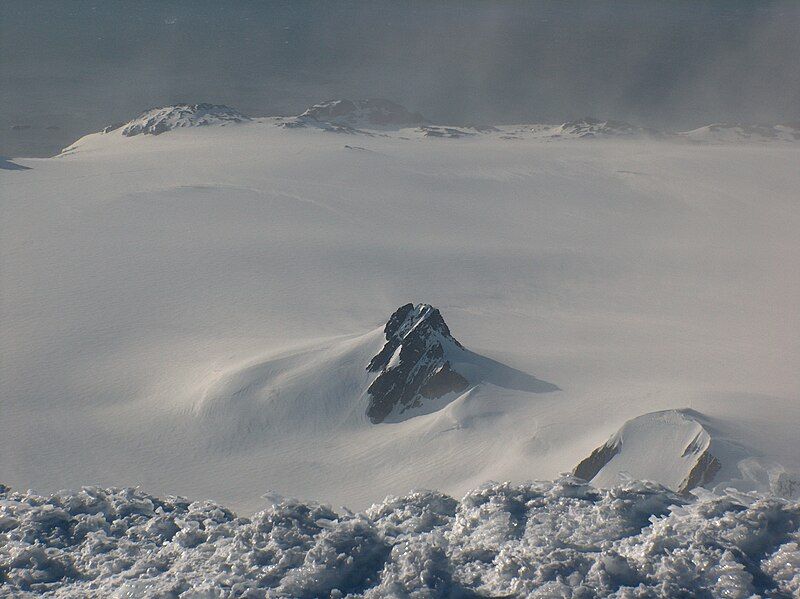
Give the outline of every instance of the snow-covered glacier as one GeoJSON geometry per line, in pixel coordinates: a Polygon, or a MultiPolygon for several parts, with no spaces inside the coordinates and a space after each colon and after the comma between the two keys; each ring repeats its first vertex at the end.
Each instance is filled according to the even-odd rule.
{"type": "Polygon", "coordinates": [[[799,145],[791,135],[714,137],[656,134],[648,128],[601,119],[565,119],[561,125],[526,124],[487,126],[431,122],[386,100],[333,100],[294,116],[248,118],[232,107],[195,103],[153,108],[121,126],[85,136],[55,158],[11,160],[0,176],[0,476],[4,483],[45,493],[80,484],[141,485],[154,493],[213,498],[242,514],[255,513],[265,490],[362,509],[386,496],[426,486],[458,497],[488,480],[551,479],[571,470],[607,444],[615,456],[582,472],[601,488],[630,478],[653,480],[680,492],[697,483],[708,489],[771,492],[792,500],[800,479],[799,329],[799,145]],[[387,334],[387,321],[400,305],[412,316],[387,334]],[[424,325],[434,306],[446,324],[424,325]]]}
{"type": "Polygon", "coordinates": [[[666,597],[797,597],[800,592],[800,502],[743,493],[681,497],[658,485],[632,482],[608,489],[595,489],[578,479],[567,477],[555,481],[518,485],[490,483],[468,493],[460,501],[439,492],[423,491],[388,498],[359,513],[275,496],[268,497],[267,508],[246,519],[213,502],[151,496],[139,489],[90,487],[46,496],[14,492],[0,485],[0,596],[23,599],[43,596],[85,598],[138,597],[194,599],[246,597],[340,598],[581,597],[649,598],[666,597]]]}

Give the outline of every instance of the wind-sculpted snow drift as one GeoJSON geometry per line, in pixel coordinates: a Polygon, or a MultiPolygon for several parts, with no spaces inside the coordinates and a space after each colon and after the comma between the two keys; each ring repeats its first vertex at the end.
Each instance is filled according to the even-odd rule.
{"type": "Polygon", "coordinates": [[[246,519],[215,503],[174,497],[158,498],[137,489],[88,488],[46,496],[13,492],[0,485],[0,595],[23,598],[41,596],[96,598],[116,597],[207,598],[475,597],[748,597],[756,594],[773,597],[796,597],[800,591],[800,503],[752,494],[703,495],[687,499],[650,483],[630,482],[612,489],[596,490],[579,479],[567,477],[551,483],[515,485],[491,483],[469,493],[460,501],[438,492],[418,491],[402,497],[390,497],[359,514],[275,496],[268,508],[246,519]]]}

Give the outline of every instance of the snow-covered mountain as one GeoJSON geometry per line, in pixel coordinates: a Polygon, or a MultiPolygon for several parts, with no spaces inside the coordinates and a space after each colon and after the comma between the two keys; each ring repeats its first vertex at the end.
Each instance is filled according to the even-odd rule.
{"type": "MultiPolygon", "coordinates": [[[[641,136],[552,137],[552,126],[446,127],[472,135],[426,136],[433,124],[378,128],[357,137],[332,135],[323,126],[285,127],[286,119],[264,117],[229,126],[179,126],[159,135],[90,134],[54,159],[14,159],[23,170],[1,170],[0,309],[0,469],[4,483],[46,491],[83,484],[144,485],[155,492],[210,497],[252,512],[268,490],[360,508],[418,486],[461,494],[489,480],[551,479],[575,467],[629,421],[645,414],[691,407],[710,440],[709,449],[722,466],[707,486],[768,490],[790,489],[800,466],[796,429],[800,426],[798,354],[800,287],[792,273],[800,270],[797,143],[700,144],[641,136]],[[387,318],[410,298],[438,307],[414,306],[388,330],[387,318]]],[[[634,471],[633,440],[670,457],[676,468],[636,470],[637,474],[678,488],[703,452],[683,454],[696,423],[654,427],[651,437],[631,435],[601,476],[634,471]]]]}
{"type": "Polygon", "coordinates": [[[596,449],[575,467],[573,474],[598,486],[609,487],[626,480],[654,480],[684,495],[697,487],[722,489],[733,484],[744,489],[748,483],[739,479],[743,474],[750,475],[750,483],[761,482],[760,488],[788,498],[800,498],[800,471],[789,471],[782,465],[762,460],[757,450],[747,446],[737,434],[726,430],[724,420],[718,424],[706,416],[692,409],[677,409],[644,414],[628,421],[601,446],[596,449]]]}
{"type": "Polygon", "coordinates": [[[712,124],[688,132],[672,133],[650,127],[633,125],[623,121],[585,117],[556,125],[530,124],[494,126],[486,125],[446,125],[427,122],[420,114],[411,112],[401,105],[385,99],[348,100],[340,99],[326,101],[312,106],[297,116],[251,118],[228,106],[208,104],[178,104],[147,110],[131,121],[115,123],[104,128],[100,134],[114,134],[101,139],[99,134],[88,134],[65,149],[61,153],[71,153],[88,146],[107,145],[120,138],[142,135],[158,135],[182,128],[250,123],[254,126],[276,126],[288,129],[312,128],[330,132],[411,139],[430,138],[453,140],[486,136],[502,140],[529,139],[548,141],[561,141],[603,138],[635,140],[658,139],[676,142],[727,143],[760,142],[800,142],[800,127],[795,123],[772,125],[712,124]]]}
{"type": "Polygon", "coordinates": [[[756,142],[764,143],[777,141],[790,142],[800,142],[800,123],[792,123],[773,125],[742,124],[730,123],[716,123],[678,134],[691,141],[707,143],[756,142]]]}
{"type": "Polygon", "coordinates": [[[312,106],[298,116],[296,122],[303,123],[316,123],[342,126],[353,129],[367,129],[400,128],[414,126],[420,124],[425,120],[419,113],[412,113],[402,106],[386,99],[374,98],[356,101],[345,99],[327,101],[312,106]]]}
{"type": "Polygon", "coordinates": [[[565,122],[547,132],[550,137],[574,137],[579,138],[608,137],[631,137],[654,136],[660,135],[658,130],[635,126],[623,121],[605,120],[589,117],[565,122]]]}
{"type": "Polygon", "coordinates": [[[710,484],[721,468],[720,460],[711,448],[712,438],[709,432],[690,410],[670,410],[640,416],[629,421],[602,446],[593,451],[591,455],[576,466],[573,472],[576,476],[591,481],[600,486],[613,486],[623,477],[630,479],[654,479],[680,493],[686,493],[696,487],[710,484]]]}
{"type": "Polygon", "coordinates": [[[119,123],[105,128],[102,132],[107,133],[120,129],[123,136],[130,137],[138,135],[158,135],[177,128],[215,125],[222,126],[233,123],[242,123],[251,119],[235,109],[224,105],[217,105],[205,103],[198,104],[178,104],[148,109],[132,120],[126,123],[119,123]]]}

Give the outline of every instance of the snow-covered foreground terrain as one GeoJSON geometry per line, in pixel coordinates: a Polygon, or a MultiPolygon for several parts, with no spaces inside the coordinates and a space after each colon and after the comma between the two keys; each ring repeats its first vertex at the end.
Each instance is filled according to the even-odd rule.
{"type": "MultiPolygon", "coordinates": [[[[800,469],[800,280],[799,145],[791,142],[697,144],[683,139],[542,137],[535,127],[470,130],[463,137],[430,127],[347,134],[287,119],[257,119],[125,137],[119,130],[85,137],[58,158],[13,160],[26,170],[1,170],[0,279],[0,403],[0,481],[43,492],[83,485],[142,486],[155,492],[212,498],[246,514],[258,510],[267,491],[360,508],[421,486],[460,495],[490,479],[520,482],[568,473],[631,419],[655,411],[690,408],[700,413],[712,447],[726,447],[719,476],[706,486],[774,490],[776,482],[791,497],[800,469]],[[389,316],[408,301],[438,306],[454,336],[473,353],[559,388],[544,394],[485,375],[413,413],[375,424],[367,417],[367,389],[377,375],[365,368],[386,342],[383,330],[389,316]]],[[[637,475],[674,483],[688,476],[693,465],[670,453],[670,463],[637,475]]],[[[624,451],[601,475],[604,485],[624,479],[643,460],[624,451]]],[[[681,450],[682,431],[668,442],[635,436],[651,455],[681,450]]]]}
{"type": "Polygon", "coordinates": [[[78,492],[41,496],[0,490],[0,594],[23,597],[150,597],[192,599],[227,597],[415,597],[424,598],[507,597],[722,597],[738,599],[755,596],[790,597],[800,596],[800,502],[747,494],[703,495],[691,502],[653,484],[630,483],[611,489],[593,489],[582,481],[565,477],[553,483],[488,485],[468,493],[460,502],[438,492],[420,492],[384,500],[361,513],[337,512],[323,505],[274,498],[270,506],[247,520],[212,502],[153,497],[138,490],[86,488],[78,492]]]}

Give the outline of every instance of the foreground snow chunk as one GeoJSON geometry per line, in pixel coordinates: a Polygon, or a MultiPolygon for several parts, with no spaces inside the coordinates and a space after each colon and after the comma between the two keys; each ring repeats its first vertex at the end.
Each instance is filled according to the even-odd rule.
{"type": "Polygon", "coordinates": [[[17,596],[280,597],[467,597],[474,596],[597,597],[715,596],[744,597],[758,594],[796,596],[800,587],[800,502],[749,494],[682,497],[651,483],[632,482],[611,489],[599,490],[576,478],[524,485],[490,484],[467,494],[460,502],[437,492],[418,492],[399,498],[389,498],[362,513],[336,512],[325,506],[281,498],[249,520],[213,503],[153,497],[139,490],[88,488],[46,496],[12,492],[0,486],[0,594],[17,596]]]}

